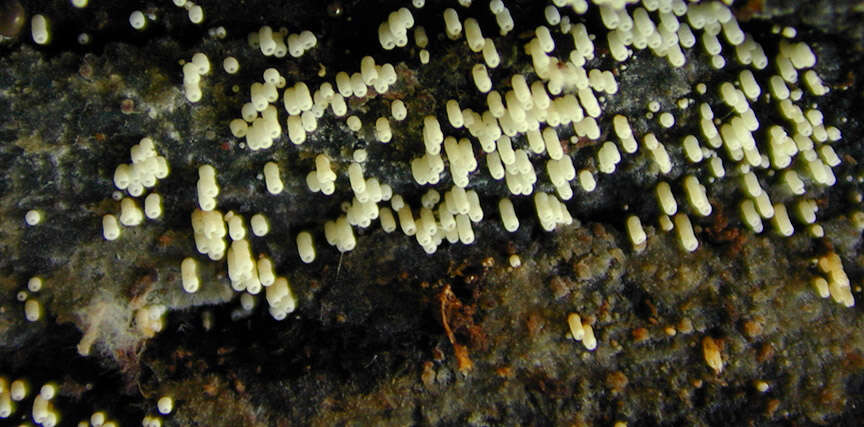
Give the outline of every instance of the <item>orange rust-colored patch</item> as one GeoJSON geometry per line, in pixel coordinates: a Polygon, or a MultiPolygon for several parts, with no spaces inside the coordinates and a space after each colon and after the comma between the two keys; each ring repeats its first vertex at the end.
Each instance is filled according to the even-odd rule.
{"type": "Polygon", "coordinates": [[[757,14],[764,10],[764,0],[748,0],[744,5],[735,10],[735,15],[738,21],[747,21],[757,14]]]}
{"type": "Polygon", "coordinates": [[[457,359],[458,369],[463,373],[471,370],[473,366],[468,353],[468,347],[457,340],[457,333],[462,337],[466,338],[473,349],[485,349],[488,344],[487,336],[480,326],[474,323],[474,315],[477,309],[472,305],[463,304],[452,291],[450,285],[446,284],[438,296],[440,321],[450,342],[454,349],[454,355],[457,359]]]}
{"type": "Polygon", "coordinates": [[[647,329],[643,327],[639,327],[633,330],[632,330],[631,334],[635,342],[638,343],[645,341],[650,337],[650,335],[647,329]]]}
{"type": "Polygon", "coordinates": [[[778,408],[780,404],[780,400],[778,399],[772,399],[767,402],[765,410],[765,413],[769,418],[772,417],[778,408]]]}
{"type": "Polygon", "coordinates": [[[613,393],[618,394],[624,391],[624,390],[629,383],[629,379],[623,372],[619,371],[615,371],[607,375],[606,380],[606,385],[613,393]]]}
{"type": "Polygon", "coordinates": [[[513,376],[513,371],[512,367],[508,366],[501,366],[496,369],[496,375],[502,378],[512,378],[513,376]]]}

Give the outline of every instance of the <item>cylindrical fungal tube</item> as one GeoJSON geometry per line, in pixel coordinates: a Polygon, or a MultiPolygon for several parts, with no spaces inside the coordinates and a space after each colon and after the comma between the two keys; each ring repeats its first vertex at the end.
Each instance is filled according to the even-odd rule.
{"type": "Polygon", "coordinates": [[[476,64],[472,69],[472,76],[475,84],[478,89],[481,93],[485,93],[490,91],[492,87],[492,82],[487,71],[486,67],[482,64],[476,64]]]}
{"type": "Polygon", "coordinates": [[[197,271],[197,263],[192,257],[186,257],[181,264],[181,273],[182,285],[185,291],[192,294],[198,290],[200,284],[197,271]]]}
{"type": "Polygon", "coordinates": [[[643,228],[639,217],[635,215],[630,215],[627,219],[626,223],[628,234],[634,247],[640,245],[646,241],[646,235],[643,228]]]}
{"type": "Polygon", "coordinates": [[[310,263],[315,260],[316,254],[311,234],[306,231],[302,231],[297,236],[297,242],[298,250],[301,260],[305,263],[310,263]]]}
{"type": "Polygon", "coordinates": [[[269,193],[276,195],[281,193],[284,188],[284,185],[281,179],[278,165],[274,162],[267,162],[264,167],[264,175],[266,187],[269,193]]]}
{"type": "Polygon", "coordinates": [[[675,215],[674,220],[675,226],[682,248],[689,252],[694,251],[698,246],[698,241],[695,236],[689,217],[683,213],[679,213],[675,215]]]}

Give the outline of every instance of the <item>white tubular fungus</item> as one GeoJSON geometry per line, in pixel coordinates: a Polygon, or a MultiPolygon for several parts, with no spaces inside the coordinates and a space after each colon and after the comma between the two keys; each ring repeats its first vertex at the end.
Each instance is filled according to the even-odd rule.
{"type": "Polygon", "coordinates": [[[162,211],[162,201],[161,196],[157,193],[151,193],[145,198],[144,207],[144,213],[148,219],[156,219],[161,217],[162,211]]]}
{"type": "Polygon", "coordinates": [[[19,402],[23,400],[28,396],[30,391],[30,387],[27,381],[22,379],[17,379],[12,382],[9,386],[9,392],[10,396],[13,401],[19,402]]]}
{"type": "Polygon", "coordinates": [[[352,115],[347,118],[347,124],[350,130],[355,131],[353,132],[359,131],[362,127],[362,123],[360,119],[356,116],[352,115]]]}
{"type": "Polygon", "coordinates": [[[579,88],[577,92],[579,100],[587,115],[595,119],[600,116],[601,110],[597,100],[592,90],[586,87],[587,88],[579,88]]]}
{"type": "Polygon", "coordinates": [[[498,206],[503,226],[508,232],[513,232],[517,230],[519,226],[519,220],[515,213],[514,207],[510,199],[505,197],[499,200],[498,206]]]}
{"type": "Polygon", "coordinates": [[[281,320],[296,309],[297,301],[286,278],[282,277],[278,277],[272,285],[266,288],[266,298],[270,307],[270,314],[277,320],[281,320]]]}
{"type": "Polygon", "coordinates": [[[250,220],[250,224],[252,231],[255,236],[262,237],[268,234],[270,229],[269,222],[267,218],[259,213],[252,216],[250,220]]]}
{"type": "Polygon", "coordinates": [[[499,154],[498,152],[489,153],[486,157],[487,163],[487,167],[489,171],[490,175],[493,179],[498,180],[504,178],[505,174],[505,170],[499,154]]]}
{"type": "Polygon", "coordinates": [[[597,343],[596,337],[594,333],[592,325],[586,321],[583,321],[583,333],[582,342],[584,346],[587,350],[592,351],[596,349],[597,343]]]}
{"type": "MultiPolygon", "coordinates": [[[[31,322],[35,322],[41,319],[42,313],[42,307],[38,300],[30,298],[25,301],[24,307],[25,311],[25,317],[27,321],[31,322]]],[[[15,400],[14,395],[13,396],[13,400],[15,400]]]]}
{"type": "Polygon", "coordinates": [[[679,213],[674,216],[674,223],[682,248],[688,252],[694,251],[698,246],[698,241],[695,236],[689,217],[683,213],[679,213]]]}
{"type": "Polygon", "coordinates": [[[552,52],[555,47],[554,41],[548,28],[542,25],[535,28],[535,33],[536,39],[539,45],[543,52],[548,53],[552,52]]]}
{"type": "Polygon", "coordinates": [[[786,170],[781,177],[782,182],[785,184],[786,188],[791,194],[798,195],[802,195],[806,192],[805,188],[804,183],[800,178],[797,172],[793,170],[786,170]]]}
{"type": "Polygon", "coordinates": [[[233,136],[237,138],[242,138],[246,136],[249,128],[247,122],[242,119],[233,119],[229,124],[229,128],[233,136]]]}
{"type": "Polygon", "coordinates": [[[274,162],[269,162],[265,164],[264,169],[263,169],[266,187],[269,193],[276,195],[281,193],[284,188],[284,185],[281,179],[278,165],[274,162]]]}
{"type": "Polygon", "coordinates": [[[522,264],[521,258],[516,254],[514,254],[509,257],[508,258],[508,264],[509,264],[511,268],[519,268],[522,264]]]}
{"type": "Polygon", "coordinates": [[[238,72],[240,68],[239,62],[234,56],[228,56],[223,61],[223,68],[227,74],[234,74],[238,72]]]}
{"type": "Polygon", "coordinates": [[[827,94],[829,90],[823,83],[821,79],[814,70],[810,69],[805,72],[803,78],[806,86],[810,93],[816,96],[821,96],[827,94]]]}
{"type": "Polygon", "coordinates": [[[739,75],[739,80],[742,89],[744,93],[751,101],[755,101],[759,97],[761,90],[752,73],[750,70],[743,70],[739,75]]]}
{"type": "Polygon", "coordinates": [[[479,201],[479,196],[474,190],[470,190],[466,192],[468,197],[469,205],[469,209],[468,216],[471,221],[476,223],[483,219],[483,213],[482,208],[479,201]]]}
{"type": "Polygon", "coordinates": [[[632,243],[635,248],[641,245],[645,242],[647,237],[645,233],[640,220],[638,216],[634,215],[630,215],[627,219],[626,223],[628,234],[632,243]]]}
{"type": "Polygon", "coordinates": [[[497,152],[499,156],[502,163],[507,166],[512,165],[515,161],[515,152],[512,147],[511,143],[511,139],[505,135],[503,135],[496,140],[497,152]]]}
{"type": "Polygon", "coordinates": [[[667,112],[664,112],[660,114],[659,118],[659,122],[663,128],[670,128],[674,125],[675,121],[674,117],[671,113],[667,112]]]}
{"type": "Polygon", "coordinates": [[[496,118],[500,118],[504,116],[507,111],[502,100],[501,94],[497,91],[490,91],[486,98],[487,105],[489,108],[489,112],[492,116],[496,118]]]}
{"type": "Polygon", "coordinates": [[[30,292],[35,292],[33,293],[40,291],[43,285],[43,281],[40,277],[36,276],[32,277],[28,281],[27,287],[30,292]]]}
{"type": "Polygon", "coordinates": [[[793,227],[784,204],[782,203],[778,203],[773,206],[774,214],[772,219],[776,230],[779,234],[785,237],[791,236],[794,232],[794,227],[793,227]]]}
{"type": "Polygon", "coordinates": [[[447,8],[443,13],[444,20],[445,24],[445,29],[447,36],[451,39],[457,39],[461,34],[462,29],[462,25],[459,19],[457,12],[451,8],[447,8]]]}
{"type": "Polygon", "coordinates": [[[300,117],[301,119],[301,124],[305,132],[312,132],[316,130],[318,125],[317,121],[316,112],[311,110],[307,110],[302,113],[300,117]]]}
{"type": "Polygon", "coordinates": [[[673,195],[669,183],[662,181],[657,184],[655,191],[656,190],[657,199],[662,211],[667,215],[670,216],[674,215],[677,211],[677,204],[673,195]]]}
{"type": "Polygon", "coordinates": [[[219,188],[216,182],[215,173],[215,168],[209,165],[202,165],[199,169],[199,179],[197,183],[198,202],[202,211],[210,211],[216,208],[216,197],[219,193],[219,188]]]}
{"type": "Polygon", "coordinates": [[[470,50],[477,53],[481,52],[485,43],[479,24],[474,18],[467,18],[464,23],[466,40],[470,50]]]}
{"type": "Polygon", "coordinates": [[[772,218],[775,212],[774,207],[771,202],[767,192],[762,192],[759,196],[753,199],[756,206],[757,212],[765,219],[772,218]]]}
{"type": "Polygon", "coordinates": [[[819,268],[828,275],[828,289],[831,296],[834,301],[846,307],[850,307],[854,306],[854,298],[851,291],[850,281],[842,266],[842,261],[836,253],[832,252],[827,255],[823,256],[818,259],[819,268]]]}
{"type": "Polygon", "coordinates": [[[13,414],[14,408],[10,393],[8,390],[0,391],[0,418],[6,419],[13,414]]]}
{"type": "Polygon", "coordinates": [[[134,199],[128,197],[121,199],[121,214],[119,219],[121,224],[128,227],[140,225],[144,218],[144,214],[138,206],[134,199]]]}
{"type": "Polygon", "coordinates": [[[159,414],[166,415],[172,412],[174,404],[174,399],[170,396],[162,396],[157,402],[157,407],[159,414]]]}
{"type": "Polygon", "coordinates": [[[799,200],[795,205],[795,212],[798,219],[805,224],[813,224],[816,220],[816,213],[818,210],[815,200],[799,200]]]}
{"type": "Polygon", "coordinates": [[[34,42],[40,45],[44,45],[50,43],[50,32],[49,23],[47,19],[44,15],[38,14],[31,19],[31,34],[34,42]]]}
{"type": "Polygon", "coordinates": [[[235,240],[232,244],[227,253],[228,273],[232,288],[238,292],[245,290],[256,295],[260,290],[260,283],[257,272],[256,264],[252,257],[248,240],[235,240]]]}
{"type": "Polygon", "coordinates": [[[421,196],[421,202],[422,206],[428,209],[434,208],[436,204],[440,201],[440,193],[434,189],[430,189],[425,193],[421,196]]]}
{"type": "Polygon", "coordinates": [[[370,56],[366,55],[361,60],[361,77],[363,81],[366,85],[370,85],[374,83],[378,78],[378,73],[374,59],[370,56]]]}
{"type": "Polygon", "coordinates": [[[42,220],[42,215],[41,211],[37,210],[30,210],[25,213],[24,219],[27,225],[32,226],[38,225],[42,220]]]}
{"type": "Polygon", "coordinates": [[[407,115],[407,110],[402,100],[397,99],[392,102],[391,107],[391,115],[395,120],[400,121],[405,119],[407,115]]]}
{"type": "Polygon", "coordinates": [[[457,226],[456,229],[458,233],[459,240],[462,244],[469,245],[474,242],[475,236],[471,224],[471,222],[467,214],[459,214],[455,216],[457,226]]]}
{"type": "Polygon", "coordinates": [[[578,175],[580,184],[584,191],[588,192],[592,192],[596,187],[596,181],[592,173],[588,169],[580,170],[578,175]]]}
{"type": "Polygon", "coordinates": [[[496,68],[500,63],[500,57],[497,49],[492,39],[486,38],[483,45],[482,49],[482,53],[484,61],[489,68],[496,68]]]}
{"type": "Polygon", "coordinates": [[[422,49],[427,47],[429,40],[426,32],[424,26],[416,26],[414,32],[414,37],[415,43],[417,47],[422,49]]]}
{"type": "Polygon", "coordinates": [[[436,155],[440,153],[441,144],[444,138],[437,117],[430,115],[424,116],[423,125],[423,135],[424,143],[427,153],[434,155],[436,155]]]}
{"type": "Polygon", "coordinates": [[[192,258],[187,256],[181,263],[181,276],[183,289],[188,293],[195,293],[199,288],[200,284],[197,271],[197,262],[192,258]]]}
{"type": "Polygon", "coordinates": [[[379,211],[379,219],[383,230],[387,233],[393,232],[396,228],[396,221],[394,217],[393,213],[391,209],[387,207],[382,207],[379,211]]]}
{"type": "Polygon", "coordinates": [[[572,339],[580,341],[584,338],[585,334],[585,330],[584,330],[581,317],[576,313],[569,313],[567,320],[570,332],[572,339]]]}
{"type": "Polygon", "coordinates": [[[462,111],[459,106],[458,101],[452,99],[447,101],[446,108],[448,119],[452,127],[457,128],[461,128],[464,124],[464,120],[463,116],[462,111]]]}
{"type": "Polygon", "coordinates": [[[301,259],[304,263],[310,263],[314,261],[316,256],[315,250],[311,234],[306,231],[302,231],[297,236],[297,243],[299,255],[301,259]]]}
{"type": "MultiPolygon", "coordinates": [[[[289,139],[293,144],[298,145],[303,144],[306,139],[306,130],[303,124],[302,118],[299,116],[293,115],[288,117],[286,124],[288,129],[288,133],[289,139]]],[[[335,113],[335,106],[334,111],[335,113]]]]}
{"type": "Polygon", "coordinates": [[[366,182],[363,176],[362,166],[359,163],[353,162],[348,166],[348,175],[351,187],[355,194],[360,194],[366,192],[366,182]]]}
{"type": "Polygon", "coordinates": [[[335,75],[336,82],[336,86],[339,93],[342,97],[350,97],[353,93],[353,88],[350,76],[344,71],[340,71],[335,75]]]}
{"type": "Polygon", "coordinates": [[[113,215],[109,214],[103,216],[102,225],[103,223],[103,237],[107,240],[111,241],[115,240],[120,236],[121,230],[118,223],[117,218],[113,215]]]}
{"type": "Polygon", "coordinates": [[[638,7],[633,12],[634,29],[640,33],[643,37],[647,37],[655,32],[655,26],[653,22],[645,9],[638,7]]]}
{"type": "Polygon", "coordinates": [[[492,82],[488,74],[486,67],[482,64],[476,64],[472,69],[472,76],[475,84],[477,88],[481,93],[485,93],[490,91],[492,87],[492,82]]]}
{"type": "Polygon", "coordinates": [[[199,24],[203,22],[204,18],[204,12],[203,8],[199,5],[194,5],[188,9],[188,16],[190,21],[194,24],[199,24]]]}
{"type": "Polygon", "coordinates": [[[392,133],[389,121],[386,117],[379,117],[376,121],[376,137],[380,142],[384,143],[388,143],[392,138],[392,133]]]}
{"type": "Polygon", "coordinates": [[[608,174],[613,173],[617,164],[621,159],[620,155],[615,144],[611,142],[606,141],[597,152],[598,166],[598,170],[603,173],[608,174]]]}
{"type": "Polygon", "coordinates": [[[136,10],[131,13],[129,18],[129,22],[133,29],[139,30],[143,30],[146,26],[147,20],[144,14],[140,10],[136,10]]]}
{"type": "Polygon", "coordinates": [[[756,210],[754,202],[750,199],[746,199],[740,204],[740,209],[743,222],[752,230],[756,233],[761,233],[763,230],[763,225],[760,216],[756,210]]]}
{"type": "MultiPolygon", "coordinates": [[[[684,180],[684,187],[691,205],[698,214],[702,216],[706,216],[710,215],[712,208],[710,203],[707,198],[705,191],[705,187],[701,185],[696,177],[692,175],[687,175],[684,180]]],[[[658,186],[658,195],[659,193],[659,184],[658,186]]]]}
{"type": "Polygon", "coordinates": [[[397,194],[393,195],[390,201],[392,209],[398,212],[404,205],[405,207],[405,203],[401,195],[397,194]]]}
{"type": "Polygon", "coordinates": [[[559,160],[564,156],[560,141],[556,132],[554,128],[548,127],[543,130],[542,134],[546,150],[551,160],[559,160]]]}
{"type": "Polygon", "coordinates": [[[258,259],[257,266],[258,277],[260,282],[262,286],[267,287],[272,285],[275,280],[275,276],[272,261],[265,256],[263,256],[258,259]]]}
{"type": "Polygon", "coordinates": [[[103,426],[106,421],[107,417],[106,413],[103,411],[98,411],[91,414],[90,420],[90,424],[94,427],[99,427],[103,426]]]}
{"type": "Polygon", "coordinates": [[[500,12],[495,14],[496,22],[499,26],[499,35],[503,36],[510,32],[514,27],[514,22],[508,8],[504,7],[500,12]]]}
{"type": "Polygon", "coordinates": [[[396,39],[391,31],[389,23],[385,21],[379,25],[378,30],[378,34],[379,42],[384,50],[393,50],[396,46],[396,39]]]}
{"type": "Polygon", "coordinates": [[[751,171],[750,171],[742,175],[742,185],[745,191],[750,197],[754,198],[759,197],[762,193],[762,189],[755,174],[751,171]]]}
{"type": "Polygon", "coordinates": [[[831,294],[830,293],[829,285],[826,279],[822,277],[816,276],[812,282],[813,286],[816,290],[820,297],[824,298],[828,298],[831,294]]]}
{"type": "Polygon", "coordinates": [[[416,226],[414,218],[410,207],[406,205],[402,205],[397,211],[400,226],[404,234],[408,236],[413,236],[416,232],[416,226]]]}
{"type": "Polygon", "coordinates": [[[715,178],[721,178],[725,176],[725,171],[721,157],[712,157],[709,163],[709,168],[715,178]]]}
{"type": "Polygon", "coordinates": [[[682,146],[685,154],[690,162],[695,163],[700,162],[703,158],[703,154],[702,149],[699,144],[695,136],[691,135],[686,135],[682,142],[682,146]]]}
{"type": "Polygon", "coordinates": [[[322,184],[325,183],[329,183],[335,181],[336,177],[335,173],[331,169],[330,160],[324,153],[317,155],[315,160],[316,166],[316,174],[317,182],[322,184]]]}
{"type": "Polygon", "coordinates": [[[832,167],[836,167],[842,162],[834,150],[830,145],[823,145],[818,150],[820,157],[827,166],[832,167]]]}

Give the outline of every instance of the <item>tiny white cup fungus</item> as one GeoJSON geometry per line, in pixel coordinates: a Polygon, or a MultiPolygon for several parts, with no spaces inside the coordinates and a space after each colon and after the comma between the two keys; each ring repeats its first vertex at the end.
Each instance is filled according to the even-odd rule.
{"type": "Polygon", "coordinates": [[[37,210],[28,210],[25,215],[25,222],[30,226],[34,226],[39,224],[42,220],[42,215],[41,211],[37,210]]]}
{"type": "Polygon", "coordinates": [[[131,13],[129,18],[129,22],[133,29],[138,30],[142,30],[146,27],[147,23],[147,19],[143,12],[136,10],[131,13]]]}
{"type": "Polygon", "coordinates": [[[30,292],[38,292],[42,289],[43,285],[43,281],[40,277],[36,276],[32,277],[28,281],[27,287],[30,292]]]}
{"type": "Polygon", "coordinates": [[[172,397],[168,396],[162,396],[157,402],[157,408],[160,414],[166,415],[172,412],[174,405],[174,401],[172,397]]]}
{"type": "Polygon", "coordinates": [[[49,22],[45,16],[37,13],[31,20],[31,34],[34,42],[40,45],[44,45],[50,43],[50,33],[49,22]]]}

